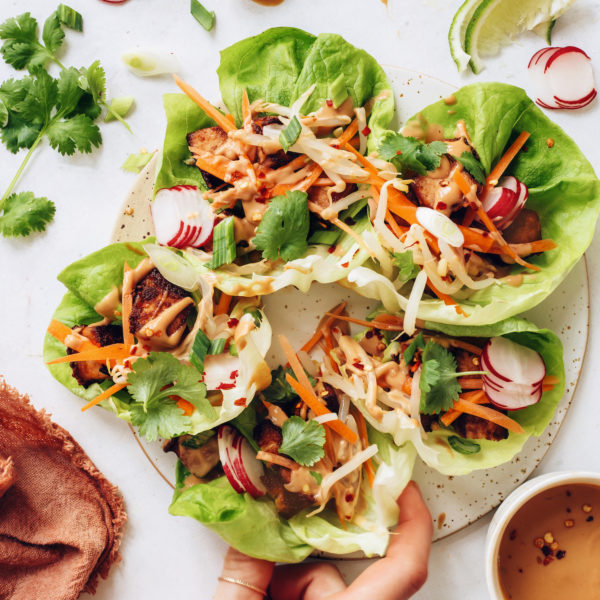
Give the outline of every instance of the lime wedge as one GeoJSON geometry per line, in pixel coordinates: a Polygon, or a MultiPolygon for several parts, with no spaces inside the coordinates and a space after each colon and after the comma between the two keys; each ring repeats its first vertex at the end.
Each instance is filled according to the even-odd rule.
{"type": "Polygon", "coordinates": [[[459,72],[465,71],[470,61],[470,56],[464,50],[465,35],[467,27],[475,11],[483,0],[465,0],[456,13],[450,27],[448,37],[451,55],[457,66],[459,72]]]}
{"type": "Polygon", "coordinates": [[[548,45],[552,45],[551,44],[552,31],[556,23],[556,19],[550,19],[552,20],[542,23],[541,23],[533,28],[533,31],[545,40],[548,45]]]}
{"type": "Polygon", "coordinates": [[[483,69],[482,57],[496,55],[502,46],[506,45],[519,34],[525,31],[530,31],[540,24],[555,20],[567,10],[574,0],[482,0],[472,16],[466,28],[464,49],[471,57],[470,65],[475,74],[483,69]]]}

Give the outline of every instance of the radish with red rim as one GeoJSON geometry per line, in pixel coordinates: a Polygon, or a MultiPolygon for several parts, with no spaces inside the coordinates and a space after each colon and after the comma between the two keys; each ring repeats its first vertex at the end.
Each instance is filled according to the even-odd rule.
{"type": "Polygon", "coordinates": [[[256,458],[256,454],[248,442],[242,435],[238,435],[234,441],[233,452],[233,467],[236,476],[242,484],[246,492],[254,498],[257,498],[266,494],[266,487],[262,481],[262,477],[264,473],[263,463],[256,458]]]}
{"type": "Polygon", "coordinates": [[[514,176],[505,176],[499,182],[497,186],[491,189],[482,202],[482,207],[499,229],[505,229],[514,221],[526,203],[528,196],[528,188],[514,176]]]}
{"type": "Polygon", "coordinates": [[[188,246],[199,247],[206,243],[211,237],[214,226],[214,216],[211,205],[203,198],[202,193],[196,186],[179,185],[171,188],[160,189],[151,205],[151,212],[155,228],[157,241],[159,244],[179,248],[183,248],[188,246]]]}
{"type": "Polygon", "coordinates": [[[234,443],[238,434],[233,428],[227,425],[224,425],[219,428],[218,435],[218,448],[220,461],[228,481],[237,493],[241,494],[246,491],[242,485],[241,481],[237,477],[233,464],[233,449],[234,443]]]}

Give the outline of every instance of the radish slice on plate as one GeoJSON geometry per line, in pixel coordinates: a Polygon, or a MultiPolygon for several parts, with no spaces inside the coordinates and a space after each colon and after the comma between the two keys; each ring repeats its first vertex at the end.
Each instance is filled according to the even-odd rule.
{"type": "Polygon", "coordinates": [[[233,448],[237,433],[232,427],[226,425],[219,427],[218,436],[218,442],[219,456],[223,469],[228,480],[231,485],[237,493],[241,494],[245,492],[241,482],[237,477],[233,465],[233,448]]]}
{"type": "Polygon", "coordinates": [[[200,247],[210,238],[214,225],[214,216],[211,205],[203,198],[200,190],[193,186],[181,185],[159,190],[151,206],[151,211],[156,233],[156,237],[159,244],[179,248],[183,248],[189,246],[200,247]]]}
{"type": "Polygon", "coordinates": [[[489,340],[481,354],[481,368],[489,373],[482,376],[485,393],[493,404],[501,409],[512,410],[519,410],[540,402],[542,395],[542,385],[546,372],[545,365],[540,355],[533,349],[523,346],[503,337],[496,337],[489,340]]]}
{"type": "Polygon", "coordinates": [[[592,67],[590,57],[582,50],[574,46],[546,48],[535,53],[531,59],[528,66],[537,104],[548,109],[576,109],[585,107],[594,100],[597,94],[595,87],[592,67]]]}

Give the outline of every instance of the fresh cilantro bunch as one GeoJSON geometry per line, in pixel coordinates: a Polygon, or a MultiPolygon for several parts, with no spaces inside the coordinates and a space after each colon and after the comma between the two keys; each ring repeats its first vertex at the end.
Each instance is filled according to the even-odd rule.
{"type": "MultiPolygon", "coordinates": [[[[63,65],[57,54],[65,38],[64,25],[80,31],[82,27],[82,15],[62,4],[45,22],[39,39],[37,20],[27,13],[8,19],[0,25],[1,54],[6,63],[18,70],[28,69],[29,74],[21,79],[8,79],[0,84],[0,138],[10,152],[15,153],[22,149],[28,150],[20,167],[0,200],[0,234],[6,236],[26,236],[35,231],[43,231],[55,214],[55,205],[46,198],[37,197],[31,192],[12,193],[16,184],[38,145],[46,138],[52,148],[64,155],[71,155],[77,152],[89,153],[102,142],[100,130],[94,123],[105,106],[110,113],[115,112],[106,102],[106,77],[98,60],[88,68],[77,69],[63,65]],[[50,61],[56,63],[62,70],[57,78],[52,77],[45,68],[50,61]]],[[[114,117],[125,123],[120,114],[114,117]]]]}
{"type": "Polygon", "coordinates": [[[151,442],[159,437],[170,438],[180,435],[191,427],[191,420],[176,403],[176,396],[185,399],[209,419],[215,418],[216,414],[206,395],[206,386],[201,381],[202,375],[195,367],[183,364],[171,354],[162,352],[152,352],[145,358],[136,360],[133,364],[133,371],[128,374],[128,391],[135,401],[130,404],[131,422],[138,427],[141,434],[151,442]]]}
{"type": "Polygon", "coordinates": [[[305,421],[301,418],[297,416],[292,416],[285,421],[282,428],[282,443],[279,449],[279,452],[288,456],[302,466],[311,466],[324,457],[325,429],[322,425],[313,420],[305,421]]]}
{"type": "Polygon", "coordinates": [[[309,234],[310,222],[307,194],[301,191],[288,191],[285,196],[277,196],[270,201],[269,206],[257,228],[257,233],[253,241],[256,248],[262,251],[263,257],[272,260],[282,259],[287,262],[301,257],[306,251],[308,247],[307,239],[309,234]]]}
{"type": "Polygon", "coordinates": [[[447,144],[437,141],[427,144],[413,137],[407,137],[395,132],[386,132],[382,137],[378,150],[380,158],[392,163],[402,173],[412,173],[420,175],[424,175],[440,166],[442,155],[448,151],[447,144]]]}
{"type": "MultiPolygon", "coordinates": [[[[420,411],[425,414],[437,414],[450,409],[458,398],[461,391],[461,387],[457,380],[458,377],[486,373],[481,371],[457,372],[457,364],[452,352],[430,339],[425,345],[422,355],[422,370],[419,385],[421,393],[420,411]]],[[[422,344],[423,338],[416,345],[422,344]]]]}

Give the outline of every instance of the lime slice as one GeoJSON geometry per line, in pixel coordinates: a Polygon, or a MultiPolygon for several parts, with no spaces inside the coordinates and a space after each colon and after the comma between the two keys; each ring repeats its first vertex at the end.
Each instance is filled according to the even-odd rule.
{"type": "Polygon", "coordinates": [[[456,13],[451,24],[448,37],[451,55],[457,66],[459,72],[465,71],[470,61],[470,57],[464,50],[465,33],[468,25],[475,11],[483,0],[465,0],[456,13]]]}
{"type": "Polygon", "coordinates": [[[533,28],[533,31],[545,40],[548,45],[551,45],[551,41],[552,31],[556,23],[557,19],[550,19],[552,20],[542,23],[541,23],[533,28]]]}
{"type": "Polygon", "coordinates": [[[476,74],[483,69],[483,63],[481,57],[497,55],[501,47],[509,43],[514,37],[523,32],[532,30],[540,24],[555,20],[567,10],[574,0],[483,0],[475,10],[466,29],[464,50],[471,56],[470,66],[476,74]]]}

